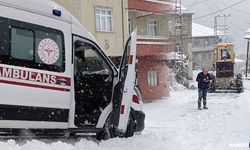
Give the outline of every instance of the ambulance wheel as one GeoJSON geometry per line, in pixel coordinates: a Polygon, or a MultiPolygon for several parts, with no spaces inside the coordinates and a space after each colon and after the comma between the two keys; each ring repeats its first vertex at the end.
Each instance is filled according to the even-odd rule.
{"type": "Polygon", "coordinates": [[[135,131],[135,122],[132,116],[130,115],[128,124],[127,129],[124,136],[127,137],[132,137],[134,135],[135,131]]]}
{"type": "Polygon", "coordinates": [[[111,114],[107,119],[104,125],[104,126],[103,130],[102,130],[96,134],[96,139],[100,141],[103,140],[107,140],[111,138],[114,138],[115,136],[115,131],[113,127],[112,128],[111,119],[111,114]]]}

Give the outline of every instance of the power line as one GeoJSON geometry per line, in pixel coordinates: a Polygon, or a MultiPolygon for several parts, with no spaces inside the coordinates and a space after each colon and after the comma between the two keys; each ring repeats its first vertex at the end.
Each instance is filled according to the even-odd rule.
{"type": "Polygon", "coordinates": [[[209,12],[212,13],[217,10],[215,9],[214,8],[214,7],[210,0],[207,2],[208,9],[212,11],[209,12]]]}
{"type": "Polygon", "coordinates": [[[211,0],[210,1],[214,6],[215,8],[216,6],[217,10],[220,10],[219,6],[218,8],[217,5],[213,2],[215,1],[211,0]]]}
{"type": "Polygon", "coordinates": [[[194,2],[189,5],[187,5],[187,7],[192,6],[196,4],[198,0],[195,0],[194,2]]]}
{"type": "Polygon", "coordinates": [[[242,42],[240,45],[235,48],[235,49],[239,49],[243,47],[244,45],[245,47],[245,42],[242,42]]]}
{"type": "Polygon", "coordinates": [[[244,35],[244,32],[246,31],[244,31],[238,26],[228,19],[228,22],[233,26],[240,31],[240,33],[236,32],[237,33],[243,35],[244,35]]]}
{"type": "MultiPolygon", "coordinates": [[[[244,11],[239,9],[233,8],[232,9],[234,10],[244,14],[250,14],[250,12],[244,11]]],[[[228,5],[222,1],[218,0],[217,1],[223,5],[228,5]]]]}
{"type": "MultiPolygon", "coordinates": [[[[244,11],[239,9],[233,8],[232,7],[233,10],[243,14],[250,14],[250,12],[244,11]]],[[[222,1],[219,0],[217,1],[223,5],[228,5],[226,4],[222,1]]]]}
{"type": "MultiPolygon", "coordinates": [[[[237,33],[243,35],[244,31],[238,26],[231,21],[229,17],[228,20],[228,22],[242,33],[237,33]]],[[[219,10],[220,10],[218,6],[217,8],[217,6],[214,2],[213,0],[211,0],[211,1],[215,7],[219,10]]],[[[218,0],[218,2],[219,2],[224,5],[227,5],[223,2],[218,0]]],[[[233,7],[232,9],[234,9],[233,7]]]]}
{"type": "Polygon", "coordinates": [[[247,0],[242,0],[240,1],[225,8],[219,10],[212,13],[211,13],[198,17],[192,19],[195,20],[210,16],[218,13],[228,9],[237,5],[247,0]]]}

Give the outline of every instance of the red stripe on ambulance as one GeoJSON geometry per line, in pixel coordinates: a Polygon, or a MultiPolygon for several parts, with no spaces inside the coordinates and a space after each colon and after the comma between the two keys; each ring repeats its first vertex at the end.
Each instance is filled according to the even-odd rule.
{"type": "Polygon", "coordinates": [[[9,68],[4,67],[0,67],[0,77],[12,79],[16,79],[18,81],[10,81],[7,79],[2,79],[1,78],[0,83],[12,84],[21,86],[25,86],[39,88],[55,90],[64,91],[69,91],[69,89],[57,87],[49,86],[52,85],[58,85],[67,87],[71,85],[71,78],[47,74],[43,73],[35,72],[24,70],[9,68]],[[25,83],[22,81],[29,81],[34,82],[34,84],[30,83],[25,83]],[[40,85],[36,83],[40,83],[47,84],[49,85],[40,85]]]}
{"type": "Polygon", "coordinates": [[[42,85],[38,85],[26,83],[16,82],[14,81],[0,80],[0,83],[10,84],[20,86],[24,86],[28,87],[39,88],[53,90],[61,91],[70,92],[70,89],[62,88],[47,86],[42,85]]]}

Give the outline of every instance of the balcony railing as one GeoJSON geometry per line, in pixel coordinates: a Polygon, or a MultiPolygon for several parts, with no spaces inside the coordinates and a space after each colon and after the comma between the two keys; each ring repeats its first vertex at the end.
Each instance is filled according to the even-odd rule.
{"type": "Polygon", "coordinates": [[[137,40],[137,44],[153,45],[168,45],[172,43],[170,42],[168,37],[164,36],[152,36],[142,35],[138,35],[137,40]]]}

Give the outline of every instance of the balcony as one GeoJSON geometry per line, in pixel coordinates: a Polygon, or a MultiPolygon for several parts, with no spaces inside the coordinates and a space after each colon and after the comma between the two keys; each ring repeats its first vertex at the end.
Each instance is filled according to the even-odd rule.
{"type": "Polygon", "coordinates": [[[174,13],[173,2],[169,1],[170,2],[165,1],[153,0],[128,0],[128,8],[131,10],[137,10],[149,12],[156,13],[174,13]]]}
{"type": "Polygon", "coordinates": [[[145,56],[156,56],[165,57],[165,54],[169,52],[171,52],[175,50],[175,46],[174,43],[170,42],[168,38],[168,37],[159,36],[155,37],[151,37],[143,35],[138,35],[137,44],[137,53],[138,57],[145,56]]]}

